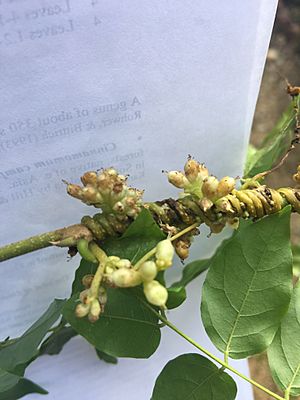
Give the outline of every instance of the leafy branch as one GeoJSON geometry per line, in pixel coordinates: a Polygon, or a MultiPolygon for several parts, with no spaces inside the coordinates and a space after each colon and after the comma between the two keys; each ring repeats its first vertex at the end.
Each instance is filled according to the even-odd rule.
{"type": "Polygon", "coordinates": [[[167,364],[157,379],[151,400],[177,400],[193,395],[195,399],[207,398],[233,400],[237,391],[235,382],[225,371],[230,371],[278,400],[289,400],[291,396],[300,394],[300,346],[297,340],[300,317],[299,286],[292,287],[293,258],[291,250],[289,221],[291,212],[300,213],[300,166],[294,175],[295,187],[274,189],[266,186],[262,179],[281,165],[299,140],[299,89],[289,85],[288,89],[293,99],[291,107],[278,126],[266,140],[265,147],[258,150],[252,149],[244,178],[239,186],[236,178],[226,176],[219,180],[202,164],[191,158],[187,160],[183,171],[167,171],[168,181],[181,190],[177,199],[168,199],[147,203],[142,200],[143,191],[128,186],[126,177],[118,174],[113,168],[85,173],[81,178],[82,185],[66,183],[69,195],[102,210],[92,217],[83,216],[81,223],[0,247],[0,262],[51,245],[68,248],[73,257],[77,252],[83,257],[74,277],[71,297],[67,300],[55,300],[41,318],[19,338],[3,340],[0,344],[0,399],[16,399],[31,392],[46,393],[44,389],[24,377],[26,367],[42,354],[58,354],[66,342],[77,335],[83,336],[95,349],[99,358],[115,364],[117,357],[149,358],[159,346],[162,327],[167,326],[220,366],[197,354],[181,355],[167,364]],[[224,361],[214,355],[171,323],[165,316],[165,310],[179,307],[186,299],[185,286],[208,268],[202,292],[201,315],[205,329],[212,342],[224,354],[224,361]],[[175,251],[182,260],[188,258],[189,248],[202,223],[207,225],[213,233],[220,233],[227,224],[235,229],[232,237],[224,241],[210,259],[194,261],[184,267],[182,279],[168,286],[163,273],[172,266],[175,251]],[[240,359],[267,350],[273,378],[284,393],[282,397],[242,374],[229,364],[229,358],[240,359]]]}

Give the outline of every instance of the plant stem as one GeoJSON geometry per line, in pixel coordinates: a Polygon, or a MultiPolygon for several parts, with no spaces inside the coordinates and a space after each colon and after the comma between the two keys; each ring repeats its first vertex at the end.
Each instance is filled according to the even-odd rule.
{"type": "MultiPolygon", "coordinates": [[[[134,265],[134,269],[137,270],[139,269],[141,265],[154,255],[155,255],[156,251],[156,246],[153,248],[148,252],[134,265]]],[[[176,234],[169,239],[172,241],[173,241],[177,239],[190,231],[198,227],[200,223],[201,222],[197,222],[187,227],[176,234]]]]}
{"type": "Polygon", "coordinates": [[[139,300],[148,308],[166,325],[175,332],[182,337],[199,350],[218,363],[223,366],[222,370],[227,369],[261,390],[278,400],[289,400],[289,396],[284,398],[271,391],[250,378],[249,378],[234,368],[229,365],[221,359],[217,357],[211,353],[206,349],[196,342],[191,338],[181,331],[164,317],[155,310],[148,304],[142,300],[139,300]]]}
{"type": "Polygon", "coordinates": [[[291,390],[287,389],[284,394],[285,395],[284,400],[289,400],[290,398],[290,391],[291,390]]]}
{"type": "Polygon", "coordinates": [[[91,236],[90,231],[84,226],[80,224],[72,225],[71,226],[59,229],[38,235],[13,243],[12,243],[0,248],[0,262],[31,252],[47,247],[54,245],[71,247],[70,246],[75,246],[78,239],[87,237],[91,236]]]}

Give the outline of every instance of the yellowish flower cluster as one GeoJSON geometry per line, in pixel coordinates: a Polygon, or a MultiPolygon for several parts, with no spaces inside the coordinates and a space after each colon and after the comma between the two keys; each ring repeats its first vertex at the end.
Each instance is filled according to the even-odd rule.
{"type": "Polygon", "coordinates": [[[154,260],[147,259],[134,265],[127,259],[121,259],[115,256],[111,256],[107,257],[103,265],[100,264],[95,275],[88,275],[84,276],[82,283],[87,288],[80,293],[80,302],[77,306],[75,312],[77,317],[81,318],[87,316],[91,322],[97,321],[100,315],[104,310],[107,299],[106,287],[111,287],[128,288],[138,286],[142,284],[145,296],[149,303],[160,307],[165,308],[168,297],[168,291],[162,284],[155,279],[159,271],[165,270],[172,265],[174,254],[174,248],[170,239],[166,239],[158,243],[155,249],[154,260]]]}

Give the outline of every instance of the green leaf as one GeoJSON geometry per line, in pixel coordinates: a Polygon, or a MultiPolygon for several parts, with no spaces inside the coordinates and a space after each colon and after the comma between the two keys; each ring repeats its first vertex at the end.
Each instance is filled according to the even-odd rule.
{"type": "Polygon", "coordinates": [[[99,359],[105,361],[107,363],[116,364],[118,363],[118,359],[117,358],[110,355],[104,352],[97,349],[95,349],[96,351],[96,353],[99,359]]]}
{"type": "Polygon", "coordinates": [[[168,290],[168,299],[166,305],[167,309],[173,309],[179,307],[186,299],[186,291],[184,287],[182,286],[172,286],[166,290],[168,290]]]}
{"type": "MultiPolygon", "coordinates": [[[[10,389],[6,391],[1,391],[0,394],[0,400],[16,400],[28,394],[33,393],[44,394],[48,394],[48,392],[40,386],[36,384],[30,380],[24,378],[16,377],[19,379],[16,379],[14,384],[11,386],[10,384],[10,389]]],[[[0,379],[4,379],[2,377],[2,371],[0,368],[0,379]]],[[[4,373],[8,374],[7,372],[4,373]]]]}
{"type": "Polygon", "coordinates": [[[166,236],[160,229],[154,220],[151,214],[147,209],[143,209],[135,220],[127,229],[121,238],[113,239],[111,238],[103,242],[101,247],[105,250],[108,255],[113,255],[128,259],[134,263],[135,263],[150,250],[156,246],[159,241],[163,240],[166,236]]]}
{"type": "Polygon", "coordinates": [[[294,245],[293,247],[292,245],[293,261],[293,275],[297,277],[299,277],[300,275],[300,246],[298,245],[294,245]]]}
{"type": "Polygon", "coordinates": [[[184,288],[188,284],[203,272],[207,270],[208,269],[210,260],[208,259],[204,259],[202,260],[197,260],[193,261],[185,266],[183,270],[181,279],[179,281],[172,284],[172,287],[184,286],[184,288]]]}
{"type": "Polygon", "coordinates": [[[279,212],[256,222],[247,224],[233,236],[213,258],[203,288],[202,303],[201,307],[203,323],[210,338],[217,348],[227,355],[233,358],[243,358],[263,351],[270,345],[279,326],[281,320],[287,310],[290,301],[292,285],[292,260],[289,237],[290,233],[289,221],[290,217],[290,206],[279,212]]]}
{"type": "Polygon", "coordinates": [[[67,342],[78,334],[72,327],[64,327],[55,332],[53,332],[42,344],[40,348],[39,354],[42,355],[46,354],[51,355],[56,355],[60,353],[64,346],[67,342]]]}
{"type": "Polygon", "coordinates": [[[236,398],[237,388],[233,379],[225,372],[218,369],[216,365],[206,358],[197,354],[184,354],[168,362],[156,380],[154,389],[152,395],[151,400],[181,400],[185,399],[198,400],[233,400],[236,398]]]}
{"type": "Polygon", "coordinates": [[[98,321],[94,323],[90,323],[87,318],[77,318],[75,315],[75,309],[77,302],[78,294],[68,300],[64,308],[63,315],[72,327],[89,342],[99,350],[116,357],[147,358],[151,356],[158,346],[160,341],[160,330],[158,326],[158,318],[147,308],[141,303],[137,297],[130,295],[131,290],[125,289],[108,289],[108,301],[104,312],[100,317],[98,321]]]}
{"type": "Polygon", "coordinates": [[[299,338],[300,334],[300,286],[294,288],[292,298],[288,312],[283,319],[274,339],[268,350],[268,358],[273,378],[279,387],[284,391],[287,389],[292,396],[296,396],[300,395],[300,342],[299,338]]]}
{"type": "Polygon", "coordinates": [[[19,338],[9,345],[3,348],[0,352],[0,368],[10,371],[14,369],[18,364],[24,364],[37,354],[39,345],[43,338],[54,323],[60,316],[65,301],[56,299],[51,304],[44,314],[19,338]]]}
{"type": "MultiPolygon", "coordinates": [[[[245,164],[244,177],[249,178],[254,176],[259,173],[270,169],[276,162],[279,159],[285,154],[290,144],[293,134],[293,123],[295,119],[294,108],[294,103],[292,102],[275,127],[267,136],[264,141],[261,148],[255,151],[252,146],[248,151],[247,159],[245,164]]],[[[296,100],[299,107],[300,99],[300,95],[296,100]]]]}
{"type": "Polygon", "coordinates": [[[26,367],[38,354],[38,346],[48,331],[61,314],[64,300],[55,300],[46,311],[21,337],[7,342],[1,349],[0,354],[0,393],[11,390],[13,394],[15,390],[30,390],[27,388],[33,387],[37,388],[38,386],[31,382],[30,384],[22,379],[26,367]]]}

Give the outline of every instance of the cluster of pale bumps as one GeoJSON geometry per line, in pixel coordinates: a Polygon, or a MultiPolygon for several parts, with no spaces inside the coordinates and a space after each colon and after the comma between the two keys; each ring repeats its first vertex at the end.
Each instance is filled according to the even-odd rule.
{"type": "Polygon", "coordinates": [[[236,180],[232,177],[226,176],[219,180],[214,176],[209,174],[208,169],[202,164],[191,158],[189,158],[184,167],[184,172],[176,171],[172,171],[168,172],[168,181],[176,187],[184,190],[180,197],[191,195],[196,196],[199,200],[199,204],[204,211],[208,210],[220,199],[228,195],[235,187],[236,180]]]}
{"type": "Polygon", "coordinates": [[[134,265],[127,259],[121,259],[115,256],[108,256],[103,269],[101,285],[95,292],[93,284],[95,277],[94,275],[85,275],[82,282],[86,288],[80,294],[80,302],[77,306],[75,312],[77,317],[83,317],[87,316],[91,322],[95,322],[103,311],[107,300],[106,287],[121,288],[128,288],[138,286],[142,284],[144,294],[149,303],[158,307],[165,308],[168,297],[168,291],[162,284],[155,279],[159,271],[164,271],[172,265],[174,254],[174,248],[170,239],[166,239],[159,242],[155,249],[154,260],[147,260],[143,262],[139,262],[134,265]]]}

